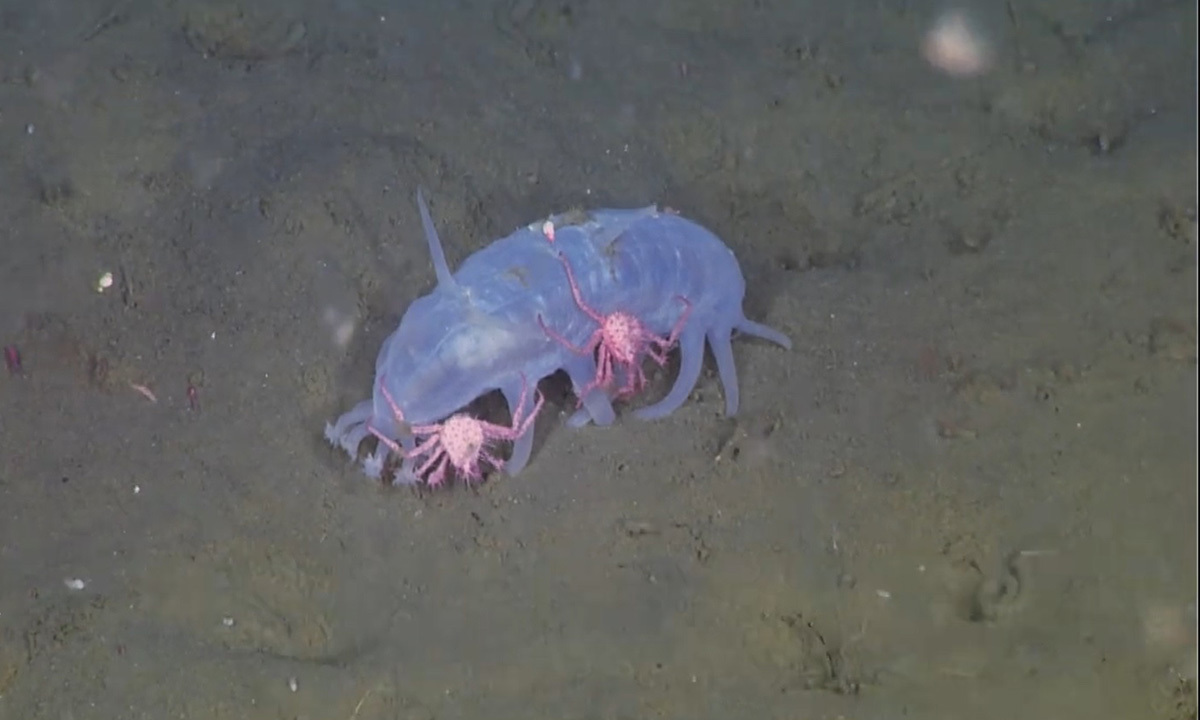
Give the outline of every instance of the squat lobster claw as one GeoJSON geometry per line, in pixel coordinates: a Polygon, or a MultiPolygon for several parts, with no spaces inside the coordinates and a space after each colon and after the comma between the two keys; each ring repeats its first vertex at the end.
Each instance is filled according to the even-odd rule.
{"type": "MultiPolygon", "coordinates": [[[[405,459],[424,458],[414,471],[416,478],[426,477],[426,483],[431,487],[441,486],[446,480],[448,471],[452,468],[460,478],[469,483],[482,480],[482,460],[499,470],[505,463],[492,452],[494,441],[514,441],[529,431],[544,403],[544,396],[536,388],[537,400],[534,407],[527,414],[523,412],[528,390],[526,378],[522,374],[522,390],[510,428],[487,422],[464,413],[457,413],[438,423],[408,426],[411,433],[418,438],[414,447],[408,451],[368,423],[367,430],[397,455],[405,459]]],[[[405,423],[403,413],[380,378],[380,389],[398,423],[405,423]]]]}
{"type": "Polygon", "coordinates": [[[619,310],[603,315],[584,301],[570,264],[562,252],[557,255],[565,268],[574,300],[579,309],[600,325],[582,346],[576,346],[565,337],[548,327],[540,314],[537,319],[544,332],[576,354],[584,355],[597,354],[597,372],[593,380],[581,389],[577,389],[578,405],[582,405],[585,397],[595,388],[610,389],[617,383],[617,369],[624,375],[625,382],[615,393],[617,397],[627,397],[640,391],[647,382],[642,367],[642,357],[647,354],[660,366],[665,365],[669,351],[677,344],[680,334],[692,310],[691,302],[681,296],[676,297],[684,306],[683,312],[668,336],[655,335],[636,315],[619,310]]]}

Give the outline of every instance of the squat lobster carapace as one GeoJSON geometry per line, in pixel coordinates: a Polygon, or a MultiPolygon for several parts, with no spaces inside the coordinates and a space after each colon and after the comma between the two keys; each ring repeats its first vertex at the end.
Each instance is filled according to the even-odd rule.
{"type": "MultiPolygon", "coordinates": [[[[420,462],[414,469],[415,478],[424,478],[429,487],[440,487],[447,479],[450,468],[466,483],[481,481],[484,461],[499,471],[505,463],[492,452],[495,441],[515,441],[529,431],[544,403],[544,396],[536,390],[537,398],[534,408],[523,416],[512,417],[511,428],[484,421],[464,413],[457,413],[440,422],[423,425],[411,425],[407,427],[416,440],[415,447],[407,450],[368,423],[369,432],[399,457],[420,462]]],[[[381,379],[381,391],[392,411],[396,423],[406,425],[403,413],[381,379]]],[[[524,408],[527,390],[527,380],[522,376],[522,395],[516,407],[524,408]]]]}
{"type": "Polygon", "coordinates": [[[570,340],[547,326],[542,316],[538,315],[538,321],[545,333],[574,353],[582,355],[596,355],[597,370],[592,380],[582,388],[576,388],[579,407],[593,389],[612,390],[616,384],[618,371],[624,376],[625,383],[614,391],[616,397],[626,397],[636,394],[646,385],[646,379],[642,367],[643,357],[648,355],[660,366],[665,365],[668,353],[677,344],[679,336],[691,312],[691,304],[686,298],[678,297],[683,306],[683,311],[668,336],[653,333],[635,314],[619,310],[602,314],[587,304],[583,298],[569,261],[560,252],[558,256],[564,266],[574,301],[580,310],[597,323],[598,327],[582,346],[576,346],[570,340]]]}

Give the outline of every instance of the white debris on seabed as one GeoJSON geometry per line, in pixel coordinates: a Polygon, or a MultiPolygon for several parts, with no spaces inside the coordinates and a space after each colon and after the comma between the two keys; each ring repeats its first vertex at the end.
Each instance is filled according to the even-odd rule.
{"type": "Polygon", "coordinates": [[[85,589],[87,582],[79,578],[68,578],[64,580],[64,584],[69,590],[79,591],[85,589]]]}

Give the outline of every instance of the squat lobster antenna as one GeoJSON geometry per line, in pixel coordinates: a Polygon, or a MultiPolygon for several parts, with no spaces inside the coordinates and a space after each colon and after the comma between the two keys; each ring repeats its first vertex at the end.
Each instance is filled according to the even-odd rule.
{"type": "Polygon", "coordinates": [[[457,289],[457,283],[450,271],[445,256],[444,251],[423,194],[423,189],[418,186],[417,195],[417,201],[426,239],[430,250],[439,288],[452,288],[457,289]]]}

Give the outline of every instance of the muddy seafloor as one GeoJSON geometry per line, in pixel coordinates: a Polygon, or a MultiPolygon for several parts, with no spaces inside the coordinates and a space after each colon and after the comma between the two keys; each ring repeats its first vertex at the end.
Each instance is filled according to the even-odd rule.
{"type": "MultiPolygon", "coordinates": [[[[14,718],[617,718],[1196,718],[1196,7],[1183,1],[980,3],[973,15],[995,44],[992,72],[963,81],[933,71],[917,50],[938,3],[628,2],[121,2],[7,3],[0,13],[0,341],[21,353],[21,372],[0,376],[0,718],[14,718]],[[742,413],[729,420],[711,365],[687,405],[665,421],[572,431],[561,387],[538,422],[534,460],[520,476],[426,494],[374,485],[322,440],[322,425],[368,393],[378,346],[433,278],[413,198],[425,186],[452,263],[522,224],[571,207],[666,204],[711,227],[737,252],[748,280],[747,313],[792,335],[793,351],[739,339],[742,413]]],[[[669,387],[671,369],[653,375],[652,394],[669,387]]]]}

